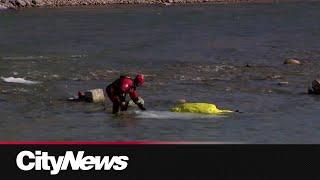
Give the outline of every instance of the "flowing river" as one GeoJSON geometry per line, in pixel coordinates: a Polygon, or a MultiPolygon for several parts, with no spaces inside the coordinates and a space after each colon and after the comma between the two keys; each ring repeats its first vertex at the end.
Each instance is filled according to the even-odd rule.
{"type": "Polygon", "coordinates": [[[0,78],[0,141],[125,141],[145,140],[168,141],[185,141],[230,143],[320,143],[320,97],[306,94],[310,82],[319,76],[320,64],[320,3],[281,3],[277,4],[239,4],[217,5],[212,4],[163,6],[155,5],[115,5],[103,7],[41,8],[26,9],[19,11],[0,11],[0,76],[4,78],[14,77],[29,81],[22,83],[9,83],[0,78]],[[146,84],[136,90],[144,99],[147,111],[142,113],[135,107],[130,107],[129,111],[117,117],[111,114],[111,104],[108,100],[104,111],[104,105],[98,104],[67,102],[67,98],[74,95],[80,90],[103,88],[124,73],[134,76],[138,71],[146,74],[146,84]],[[168,112],[181,98],[191,102],[204,102],[213,103],[223,109],[236,109],[244,112],[225,116],[210,116],[191,114],[180,114],[168,112]],[[283,65],[285,58],[296,58],[302,61],[302,65],[283,65]],[[285,80],[289,84],[277,85],[285,80]]]}

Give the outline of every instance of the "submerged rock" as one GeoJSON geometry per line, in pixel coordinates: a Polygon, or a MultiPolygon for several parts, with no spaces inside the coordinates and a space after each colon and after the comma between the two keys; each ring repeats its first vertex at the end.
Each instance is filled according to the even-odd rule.
{"type": "Polygon", "coordinates": [[[298,65],[302,63],[298,60],[296,59],[286,59],[284,62],[284,64],[286,64],[290,65],[288,64],[293,65],[298,65]]]}
{"type": "Polygon", "coordinates": [[[316,79],[312,81],[312,88],[309,88],[308,91],[309,94],[320,94],[320,79],[316,79]]]}

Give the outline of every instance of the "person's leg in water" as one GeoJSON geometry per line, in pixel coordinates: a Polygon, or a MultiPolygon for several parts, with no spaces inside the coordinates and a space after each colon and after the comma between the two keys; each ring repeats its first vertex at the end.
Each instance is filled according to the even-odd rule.
{"type": "Polygon", "coordinates": [[[113,88],[107,87],[106,90],[107,94],[109,98],[113,104],[113,108],[112,113],[114,114],[118,114],[120,109],[121,101],[120,103],[120,98],[114,94],[113,88]]]}
{"type": "Polygon", "coordinates": [[[114,114],[118,114],[120,110],[120,102],[118,101],[113,101],[113,109],[112,113],[114,114]]]}
{"type": "Polygon", "coordinates": [[[127,111],[128,107],[128,102],[126,100],[126,94],[123,94],[119,96],[120,102],[121,102],[120,106],[120,110],[123,111],[127,111]]]}
{"type": "Polygon", "coordinates": [[[119,112],[119,110],[122,111],[127,111],[129,104],[129,102],[125,101],[121,101],[120,99],[122,98],[116,98],[119,100],[114,101],[113,104],[113,113],[115,114],[119,112]]]}
{"type": "Polygon", "coordinates": [[[130,102],[124,101],[121,103],[121,109],[120,107],[121,111],[127,111],[129,103],[130,102]]]}

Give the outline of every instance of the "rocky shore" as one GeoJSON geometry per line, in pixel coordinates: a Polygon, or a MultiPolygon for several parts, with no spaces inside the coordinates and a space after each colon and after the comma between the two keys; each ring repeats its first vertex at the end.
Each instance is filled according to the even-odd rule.
{"type": "MultiPolygon", "coordinates": [[[[271,3],[280,2],[287,2],[300,1],[298,0],[0,0],[0,10],[11,9],[18,9],[28,7],[37,7],[46,6],[50,7],[63,6],[73,6],[96,5],[119,4],[159,4],[170,5],[174,3],[263,3],[267,2],[271,3]]],[[[312,1],[312,0],[306,0],[308,1],[312,1]]],[[[318,0],[314,0],[313,1],[317,1],[318,0]]]]}

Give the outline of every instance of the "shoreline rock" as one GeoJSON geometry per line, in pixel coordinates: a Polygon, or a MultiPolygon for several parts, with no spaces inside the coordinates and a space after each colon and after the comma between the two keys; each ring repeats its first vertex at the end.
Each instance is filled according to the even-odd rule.
{"type": "Polygon", "coordinates": [[[299,60],[295,59],[286,59],[284,62],[284,64],[289,65],[300,65],[301,63],[299,60]]]}
{"type": "Polygon", "coordinates": [[[8,0],[0,0],[0,11],[2,10],[6,10],[13,9],[15,10],[18,9],[17,2],[10,0],[12,1],[8,0]]]}
{"type": "MultiPolygon", "coordinates": [[[[123,4],[158,4],[162,5],[169,6],[173,4],[182,4],[203,3],[226,4],[249,3],[269,3],[292,2],[303,2],[303,0],[0,0],[0,9],[18,9],[32,7],[49,7],[72,6],[95,6],[100,5],[123,4]]],[[[318,0],[310,0],[313,1],[320,1],[318,0]]]]}
{"type": "Polygon", "coordinates": [[[0,3],[0,10],[5,10],[10,9],[8,7],[3,4],[0,3]]]}

